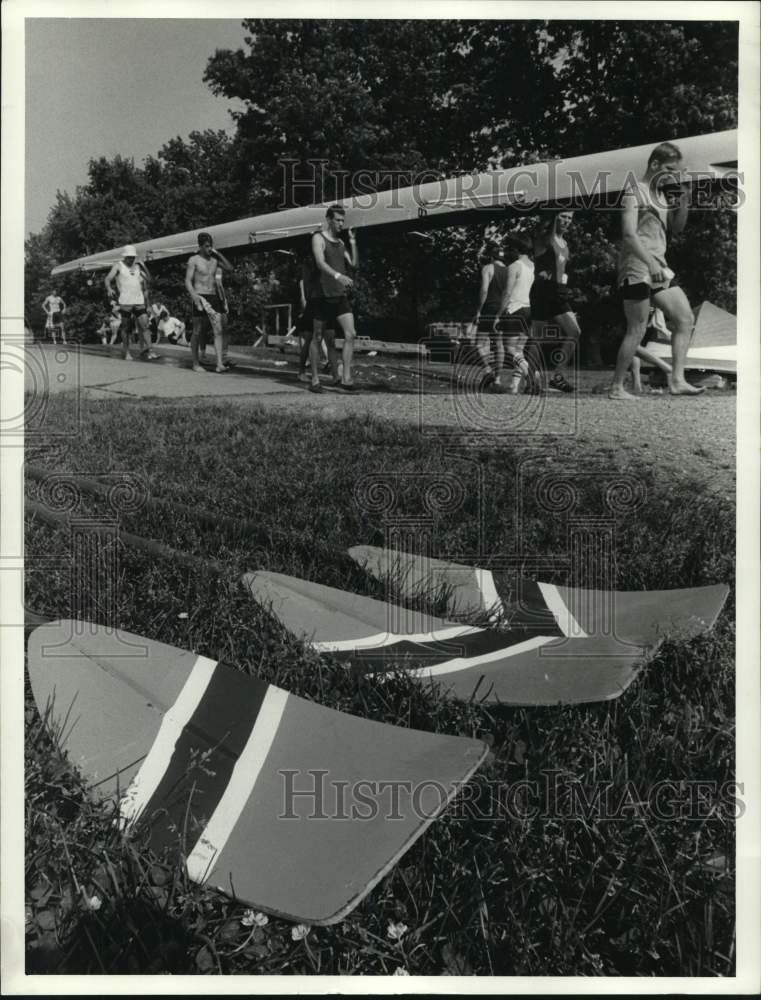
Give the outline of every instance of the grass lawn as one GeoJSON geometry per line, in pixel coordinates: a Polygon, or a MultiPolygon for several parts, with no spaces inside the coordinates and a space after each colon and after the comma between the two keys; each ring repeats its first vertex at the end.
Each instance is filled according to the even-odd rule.
{"type": "MultiPolygon", "coordinates": [[[[35,438],[26,459],[54,470],[141,485],[169,506],[146,505],[121,517],[123,529],[224,564],[225,576],[120,549],[115,574],[105,572],[115,559],[102,549],[103,573],[92,618],[230,663],[320,704],[395,725],[486,739],[493,750],[467,791],[344,922],[300,936],[285,921],[248,914],[244,906],[190,883],[166,858],[153,857],[138,840],[124,841],[50,742],[27,693],[26,776],[27,972],[246,973],[584,975],[728,975],[734,972],[734,748],[734,600],[730,598],[713,632],[689,641],[669,639],[622,697],[610,703],[533,710],[457,702],[408,677],[374,682],[306,649],[242,592],[236,577],[245,570],[270,569],[376,597],[384,592],[345,555],[351,544],[385,544],[383,512],[357,484],[370,474],[393,486],[396,518],[420,516],[422,490],[446,474],[461,483],[461,502],[445,504],[434,524],[434,554],[455,558],[477,553],[504,558],[507,576],[545,560],[541,580],[594,587],[597,563],[568,558],[568,512],[559,493],[515,495],[527,467],[539,479],[563,459],[553,449],[529,457],[514,445],[449,453],[401,426],[368,418],[324,421],[245,405],[84,402],[79,427],[67,397],[49,399],[47,426],[73,431],[64,447],[35,438]],[[546,793],[535,815],[499,807],[521,779],[546,793]],[[243,532],[202,525],[172,503],[254,521],[243,532]],[[601,788],[609,805],[604,815],[582,805],[601,788]],[[653,799],[658,787],[667,788],[665,811],[653,799]]],[[[604,516],[614,543],[608,578],[616,589],[665,589],[734,581],[734,506],[697,482],[597,453],[595,469],[573,481],[573,516],[594,526],[604,516]],[[635,482],[639,499],[630,512],[609,503],[614,481],[635,482]]],[[[42,616],[71,617],[94,603],[93,595],[73,592],[68,567],[69,533],[26,519],[27,607],[42,616]]],[[[82,494],[75,512],[96,518],[110,513],[104,501],[82,494]]],[[[26,495],[51,502],[51,485],[28,481],[26,495]]]]}

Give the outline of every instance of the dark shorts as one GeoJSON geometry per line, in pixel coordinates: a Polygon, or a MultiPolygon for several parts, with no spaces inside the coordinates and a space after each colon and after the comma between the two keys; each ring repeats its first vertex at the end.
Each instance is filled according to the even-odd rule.
{"type": "MultiPolygon", "coordinates": [[[[632,283],[628,282],[624,282],[618,289],[620,298],[627,301],[643,301],[648,300],[653,301],[655,296],[658,292],[666,290],[666,287],[654,288],[645,282],[632,283]]],[[[679,287],[679,283],[676,278],[672,278],[667,287],[670,288],[679,287]]]]}
{"type": "MultiPolygon", "coordinates": [[[[203,294],[202,296],[213,310],[220,314],[226,314],[226,310],[225,303],[219,295],[213,294],[203,294]]],[[[193,303],[193,313],[194,317],[207,317],[208,315],[206,311],[203,307],[199,308],[193,303]]]]}
{"type": "Polygon", "coordinates": [[[568,286],[548,279],[539,277],[535,279],[530,292],[530,312],[533,320],[545,322],[550,321],[556,316],[573,311],[568,286]]]}
{"type": "Polygon", "coordinates": [[[337,319],[341,316],[352,313],[352,308],[347,297],[345,296],[325,297],[313,300],[313,313],[314,319],[321,321],[327,327],[335,326],[337,319]]]}
{"type": "MultiPolygon", "coordinates": [[[[298,317],[296,321],[297,330],[304,335],[311,335],[313,332],[313,323],[316,316],[315,304],[319,299],[309,299],[304,310],[298,317]]],[[[325,325],[329,329],[334,328],[335,324],[328,320],[325,325]]]]}
{"type": "Polygon", "coordinates": [[[133,316],[138,317],[147,313],[147,309],[145,305],[131,305],[127,304],[123,305],[119,304],[119,310],[122,317],[130,318],[128,317],[133,316]]]}
{"type": "Polygon", "coordinates": [[[63,316],[62,312],[53,312],[51,319],[51,325],[55,326],[57,325],[61,325],[63,320],[63,316]]]}
{"type": "Polygon", "coordinates": [[[508,315],[503,316],[500,320],[498,326],[499,332],[505,337],[512,337],[524,335],[529,336],[531,329],[531,310],[527,307],[523,307],[508,315]]]}
{"type": "Polygon", "coordinates": [[[496,325],[497,317],[492,315],[493,316],[480,316],[477,328],[477,333],[481,335],[496,335],[496,325]]]}

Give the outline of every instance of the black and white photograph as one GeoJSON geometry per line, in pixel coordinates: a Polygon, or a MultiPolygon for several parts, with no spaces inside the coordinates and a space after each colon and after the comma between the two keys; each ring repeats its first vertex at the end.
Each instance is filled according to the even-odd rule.
{"type": "Polygon", "coordinates": [[[10,0],[3,6],[3,97],[0,592],[2,752],[2,969],[8,995],[199,993],[758,993],[761,889],[759,819],[759,5],[755,3],[480,3],[51,3],[10,0]]]}

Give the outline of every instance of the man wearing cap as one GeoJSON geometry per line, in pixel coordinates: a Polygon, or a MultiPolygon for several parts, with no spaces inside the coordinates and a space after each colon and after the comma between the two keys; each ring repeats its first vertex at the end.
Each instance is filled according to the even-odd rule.
{"type": "Polygon", "coordinates": [[[132,360],[129,349],[130,329],[135,321],[141,346],[140,356],[151,361],[159,356],[152,352],[147,311],[146,293],[150,277],[144,264],[137,259],[135,246],[129,245],[123,249],[122,260],[113,265],[105,280],[105,284],[109,298],[117,298],[120,313],[122,318],[121,331],[124,360],[132,360]],[[115,280],[117,292],[112,287],[115,280]]]}
{"type": "Polygon", "coordinates": [[[204,325],[208,324],[212,329],[217,360],[216,372],[221,373],[228,370],[229,365],[225,363],[225,332],[227,316],[227,303],[222,284],[222,271],[232,271],[232,265],[221,252],[214,248],[212,235],[203,232],[198,235],[198,252],[189,258],[186,271],[185,286],[193,302],[193,330],[191,338],[192,366],[194,372],[205,373],[199,361],[199,341],[204,325]]]}

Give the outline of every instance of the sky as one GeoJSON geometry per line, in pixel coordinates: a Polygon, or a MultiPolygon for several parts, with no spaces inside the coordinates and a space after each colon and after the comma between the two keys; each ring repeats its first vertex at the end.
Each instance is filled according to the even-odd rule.
{"type": "Polygon", "coordinates": [[[89,158],[121,156],[133,157],[137,165],[176,135],[185,139],[191,131],[209,128],[234,131],[228,108],[242,108],[241,102],[215,97],[202,79],[207,61],[216,49],[244,48],[244,33],[240,20],[167,19],[28,18],[26,22],[26,88],[25,233],[41,231],[59,190],[74,193],[77,186],[86,183],[89,158]]]}

